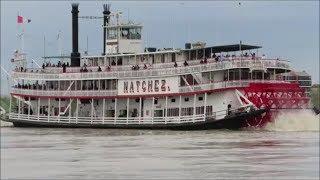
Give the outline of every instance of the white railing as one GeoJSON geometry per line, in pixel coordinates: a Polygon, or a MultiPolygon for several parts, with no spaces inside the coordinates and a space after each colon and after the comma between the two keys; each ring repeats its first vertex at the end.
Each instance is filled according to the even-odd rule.
{"type": "Polygon", "coordinates": [[[40,122],[66,123],[73,124],[107,124],[114,125],[121,124],[119,125],[140,124],[168,124],[187,123],[202,122],[206,120],[206,118],[204,114],[187,116],[173,117],[137,117],[131,118],[133,117],[125,118],[103,117],[79,117],[57,116],[46,116],[28,115],[24,114],[10,113],[8,118],[15,120],[20,120],[40,122]]]}
{"type": "Polygon", "coordinates": [[[191,65],[184,67],[185,66],[176,67],[176,68],[171,65],[171,68],[162,68],[142,69],[138,70],[118,71],[110,71],[75,73],[61,73],[57,74],[53,73],[48,73],[22,72],[13,71],[12,75],[13,79],[45,80],[77,80],[100,79],[114,79],[150,77],[157,77],[179,75],[211,71],[228,69],[237,68],[257,68],[261,69],[272,68],[283,68],[287,69],[290,68],[288,61],[272,60],[246,60],[227,60],[216,62],[212,62],[210,61],[206,64],[191,65]]]}
{"type": "Polygon", "coordinates": [[[12,93],[17,94],[27,95],[36,96],[56,96],[60,97],[63,96],[72,98],[73,97],[98,97],[109,96],[113,96],[117,95],[117,90],[103,90],[99,91],[97,90],[93,90],[79,91],[81,90],[73,91],[66,91],[48,90],[38,90],[26,89],[12,88],[12,93]]]}
{"type": "Polygon", "coordinates": [[[188,86],[180,87],[179,92],[182,93],[198,91],[209,90],[215,90],[219,89],[241,87],[245,87],[249,86],[250,83],[282,83],[285,81],[273,80],[238,80],[234,81],[224,81],[212,83],[202,84],[192,86],[188,86]]]}
{"type": "MultiPolygon", "coordinates": [[[[32,121],[37,122],[55,123],[60,124],[58,123],[79,124],[99,124],[122,125],[129,125],[133,124],[137,125],[141,125],[146,124],[144,125],[171,124],[192,123],[199,122],[203,122],[208,119],[216,121],[223,119],[228,113],[227,109],[213,112],[211,115],[201,114],[197,114],[185,116],[180,116],[158,117],[129,117],[125,118],[121,117],[100,117],[92,116],[83,117],[63,116],[33,115],[22,114],[14,113],[9,113],[9,119],[16,120],[32,121]]],[[[248,112],[252,109],[252,105],[246,105],[237,109],[233,109],[229,110],[231,114],[239,112],[248,112]]]]}
{"type": "MultiPolygon", "coordinates": [[[[83,91],[79,90],[74,91],[72,90],[68,91],[46,90],[21,89],[19,88],[12,88],[12,93],[17,94],[23,95],[40,96],[44,96],[71,97],[69,98],[76,97],[96,97],[113,96],[117,96],[118,94],[117,90],[87,90],[83,91]]],[[[182,86],[179,88],[179,92],[182,93],[207,90],[214,90],[227,88],[242,87],[246,87],[251,83],[282,83],[285,81],[273,80],[237,80],[235,81],[225,81],[202,84],[191,86],[182,86]]]]}

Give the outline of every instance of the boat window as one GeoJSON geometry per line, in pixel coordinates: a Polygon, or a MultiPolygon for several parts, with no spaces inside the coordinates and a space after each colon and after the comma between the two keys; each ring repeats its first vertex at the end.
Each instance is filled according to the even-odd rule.
{"type": "Polygon", "coordinates": [[[206,109],[206,115],[209,116],[213,115],[213,107],[211,106],[207,106],[206,109]]]}
{"type": "Polygon", "coordinates": [[[108,31],[107,35],[107,39],[116,39],[117,37],[117,32],[116,28],[109,28],[108,31]]]}
{"type": "Polygon", "coordinates": [[[127,28],[122,28],[121,31],[120,35],[122,39],[141,39],[141,27],[125,27],[127,28]]]}
{"type": "Polygon", "coordinates": [[[154,104],[158,104],[158,99],[154,99],[154,104]]]}
{"type": "Polygon", "coordinates": [[[122,63],[122,58],[120,56],[117,60],[117,65],[122,65],[123,61],[122,63]]]}
{"type": "Polygon", "coordinates": [[[171,108],[169,109],[168,110],[168,116],[170,117],[175,116],[179,116],[179,108],[171,108]]]}
{"type": "Polygon", "coordinates": [[[176,62],[176,54],[174,53],[173,52],[171,58],[172,56],[172,62],[176,62]]]}
{"type": "Polygon", "coordinates": [[[161,63],[164,63],[165,61],[165,54],[161,54],[161,63]]]}
{"type": "Polygon", "coordinates": [[[129,39],[129,28],[122,28],[121,33],[122,40],[123,39],[129,39]]]}
{"type": "Polygon", "coordinates": [[[141,39],[141,27],[132,27],[134,28],[130,28],[129,31],[129,38],[127,39],[141,39]]]}
{"type": "Polygon", "coordinates": [[[196,115],[203,114],[204,114],[204,106],[200,106],[202,107],[196,107],[196,115]]]}

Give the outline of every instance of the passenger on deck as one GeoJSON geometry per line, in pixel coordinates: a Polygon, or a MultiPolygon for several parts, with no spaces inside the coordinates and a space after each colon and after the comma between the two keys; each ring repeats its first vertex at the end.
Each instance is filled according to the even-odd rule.
{"type": "Polygon", "coordinates": [[[147,69],[147,65],[145,63],[144,65],[144,69],[147,69]]]}
{"type": "Polygon", "coordinates": [[[203,63],[207,64],[205,63],[207,63],[207,58],[205,56],[203,63]]]}
{"type": "Polygon", "coordinates": [[[174,65],[174,67],[178,67],[177,62],[175,62],[174,65]]]}
{"type": "Polygon", "coordinates": [[[227,115],[231,115],[231,104],[228,104],[227,109],[227,115]]]}
{"type": "Polygon", "coordinates": [[[67,72],[66,71],[66,64],[64,62],[62,66],[63,70],[63,73],[67,72]]]}
{"type": "Polygon", "coordinates": [[[212,57],[215,58],[216,58],[216,54],[214,53],[212,57]]]}
{"type": "Polygon", "coordinates": [[[184,66],[188,66],[188,64],[186,60],[184,63],[184,66]]]}
{"type": "Polygon", "coordinates": [[[98,70],[96,71],[101,72],[102,70],[100,66],[99,66],[98,65],[98,70]]]}
{"type": "Polygon", "coordinates": [[[253,60],[254,58],[255,60],[255,53],[253,53],[251,55],[253,60]]]}

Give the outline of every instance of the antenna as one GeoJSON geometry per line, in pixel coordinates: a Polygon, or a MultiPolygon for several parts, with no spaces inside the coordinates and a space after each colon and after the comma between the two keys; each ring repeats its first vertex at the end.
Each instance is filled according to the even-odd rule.
{"type": "Polygon", "coordinates": [[[104,11],[110,12],[111,4],[103,4],[103,7],[104,11]]]}
{"type": "MultiPolygon", "coordinates": [[[[44,34],[43,43],[43,55],[44,53],[43,57],[47,56],[46,55],[46,42],[45,44],[46,40],[45,36],[44,34]]],[[[44,60],[45,60],[45,59],[44,58],[44,60]]]]}
{"type": "Polygon", "coordinates": [[[87,34],[87,38],[86,41],[87,39],[86,44],[86,54],[88,54],[88,36],[87,34]]]}
{"type": "Polygon", "coordinates": [[[128,24],[130,20],[130,11],[129,7],[127,11],[129,12],[127,12],[128,14],[128,24]]]}
{"type": "Polygon", "coordinates": [[[57,38],[58,42],[58,48],[60,56],[62,56],[62,49],[61,36],[62,32],[61,34],[61,30],[59,30],[57,38]]]}

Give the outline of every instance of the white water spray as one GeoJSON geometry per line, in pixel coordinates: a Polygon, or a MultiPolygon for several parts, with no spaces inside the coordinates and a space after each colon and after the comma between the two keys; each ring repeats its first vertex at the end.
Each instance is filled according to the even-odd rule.
{"type": "Polygon", "coordinates": [[[272,131],[319,131],[319,126],[320,116],[313,113],[312,110],[299,110],[295,111],[286,111],[282,112],[275,118],[274,122],[268,123],[265,128],[265,130],[272,131]]]}

